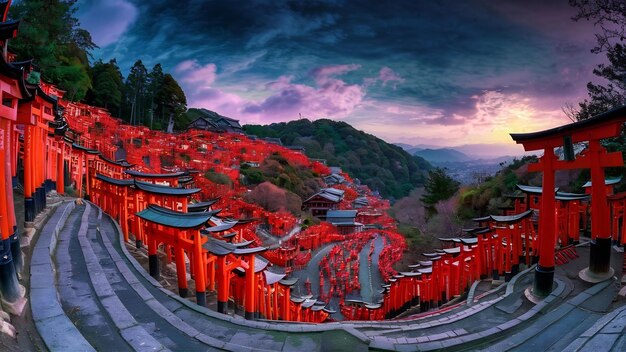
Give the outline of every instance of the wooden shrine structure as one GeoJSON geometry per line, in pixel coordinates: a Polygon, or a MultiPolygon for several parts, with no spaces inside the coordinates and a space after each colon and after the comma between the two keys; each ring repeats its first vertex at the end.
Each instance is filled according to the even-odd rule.
{"type": "Polygon", "coordinates": [[[546,192],[555,188],[555,170],[590,169],[591,177],[591,216],[592,238],[589,267],[580,272],[580,277],[587,281],[598,282],[612,276],[614,271],[610,266],[611,234],[610,219],[605,183],[604,169],[608,167],[620,167],[624,165],[621,152],[607,152],[601,143],[602,139],[616,137],[621,133],[626,117],[626,107],[621,107],[588,119],[540,132],[517,134],[511,134],[512,139],[517,143],[523,145],[526,151],[543,150],[543,154],[538,163],[530,164],[529,171],[542,171],[542,190],[539,223],[540,259],[536,270],[533,291],[537,296],[546,296],[552,291],[555,265],[556,228],[555,217],[542,215],[554,213],[556,206],[556,196],[554,192],[546,192]],[[588,148],[576,157],[573,151],[573,143],[588,142],[588,148]],[[564,159],[559,161],[553,151],[558,147],[564,147],[564,159]]]}

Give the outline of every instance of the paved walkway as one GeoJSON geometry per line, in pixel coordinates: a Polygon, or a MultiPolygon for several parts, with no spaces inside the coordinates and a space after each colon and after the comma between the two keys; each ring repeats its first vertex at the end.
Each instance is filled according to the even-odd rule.
{"type": "MultiPolygon", "coordinates": [[[[53,351],[133,350],[150,351],[264,350],[270,351],[356,351],[369,349],[388,350],[438,350],[539,351],[566,350],[571,351],[624,350],[625,343],[626,309],[622,308],[607,314],[616,289],[614,281],[608,281],[586,288],[565,277],[559,277],[554,293],[536,305],[524,298],[524,291],[532,282],[532,269],[521,273],[508,283],[494,289],[471,304],[466,300],[448,308],[393,321],[329,323],[316,325],[244,320],[240,317],[227,316],[196,305],[161,287],[128,252],[120,240],[119,226],[92,204],[78,205],[68,202],[58,207],[42,230],[41,235],[34,248],[31,263],[31,304],[35,323],[47,347],[53,351]]],[[[319,257],[332,246],[320,250],[319,257]]]]}
{"type": "Polygon", "coordinates": [[[71,204],[58,208],[44,229],[37,245],[37,260],[32,261],[33,282],[39,282],[31,292],[33,309],[38,330],[49,349],[55,351],[107,350],[200,351],[219,349],[233,350],[288,351],[307,349],[314,350],[367,350],[367,338],[347,326],[338,325],[274,324],[258,321],[248,321],[238,317],[228,317],[198,306],[164,289],[144,271],[119,242],[118,226],[93,205],[75,206],[71,204]],[[58,279],[54,279],[53,268],[59,273],[58,279]],[[58,254],[50,257],[50,248],[58,254]]]}

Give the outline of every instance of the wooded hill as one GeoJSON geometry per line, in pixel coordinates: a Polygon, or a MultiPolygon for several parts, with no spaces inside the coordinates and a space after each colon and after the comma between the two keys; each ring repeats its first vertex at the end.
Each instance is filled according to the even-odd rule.
{"type": "Polygon", "coordinates": [[[374,136],[358,130],[346,123],[324,119],[317,120],[312,122],[306,119],[302,119],[285,123],[276,123],[264,126],[258,125],[245,125],[244,129],[247,134],[263,138],[267,137],[280,138],[283,144],[289,146],[303,146],[308,157],[318,159],[325,159],[328,166],[337,166],[370,187],[370,189],[379,191],[383,196],[399,198],[408,195],[411,190],[424,184],[428,172],[432,167],[429,163],[420,157],[412,156],[397,146],[388,143],[374,136]]]}

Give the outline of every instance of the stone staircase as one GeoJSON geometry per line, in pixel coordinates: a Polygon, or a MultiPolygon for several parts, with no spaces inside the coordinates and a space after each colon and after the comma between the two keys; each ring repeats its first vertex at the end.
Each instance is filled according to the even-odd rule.
{"type": "Polygon", "coordinates": [[[210,350],[257,351],[356,351],[369,349],[382,350],[469,350],[508,351],[590,350],[603,343],[610,344],[614,350],[623,350],[624,340],[621,332],[626,324],[626,310],[622,309],[605,315],[616,289],[612,281],[600,283],[572,297],[570,284],[567,279],[558,279],[556,287],[550,296],[535,304],[524,298],[524,291],[532,282],[532,268],[520,273],[509,282],[486,291],[482,289],[467,300],[442,310],[391,321],[330,323],[321,325],[247,320],[240,317],[223,315],[197,305],[165,289],[144,270],[121,243],[119,226],[91,203],[79,204],[69,200],[57,207],[42,230],[34,249],[31,264],[31,284],[30,301],[36,326],[47,348],[52,351],[134,350],[139,351],[206,351],[210,350]]]}

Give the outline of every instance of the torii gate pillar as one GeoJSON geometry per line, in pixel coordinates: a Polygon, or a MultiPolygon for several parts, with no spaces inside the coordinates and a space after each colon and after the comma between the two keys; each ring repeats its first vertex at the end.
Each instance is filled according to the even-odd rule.
{"type": "MultiPolygon", "coordinates": [[[[588,267],[579,272],[579,277],[585,281],[594,283],[603,281],[610,278],[614,275],[614,269],[610,267],[611,249],[611,222],[606,191],[604,170],[602,161],[608,155],[598,140],[591,140],[589,144],[589,152],[591,159],[591,204],[592,210],[591,215],[592,239],[590,249],[590,258],[589,267],[588,267]]],[[[619,156],[621,160],[621,154],[619,156]]]]}

